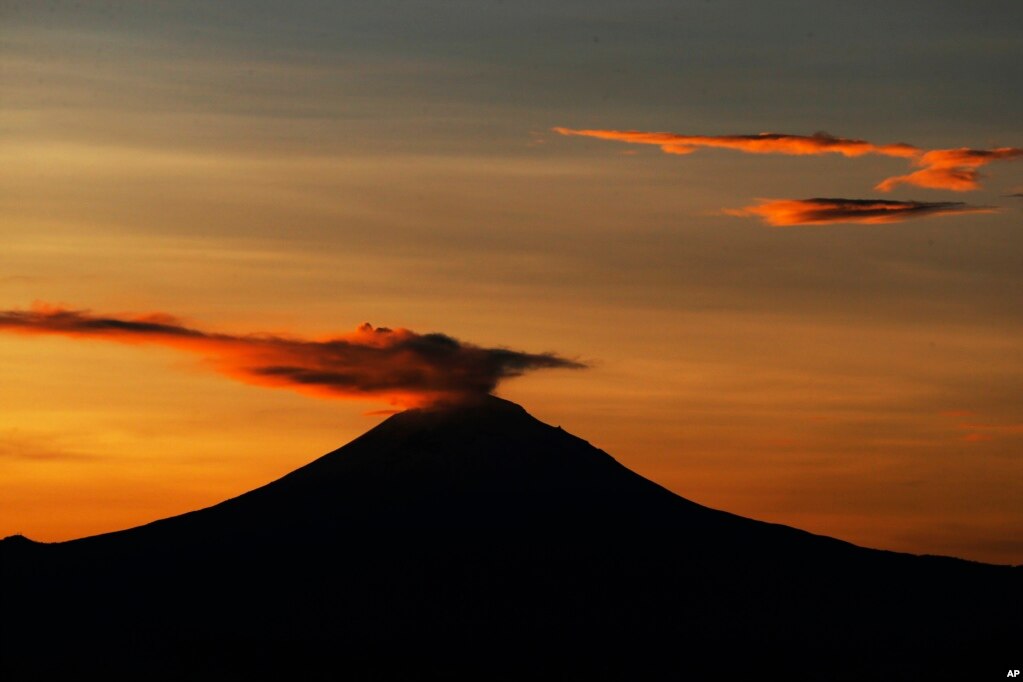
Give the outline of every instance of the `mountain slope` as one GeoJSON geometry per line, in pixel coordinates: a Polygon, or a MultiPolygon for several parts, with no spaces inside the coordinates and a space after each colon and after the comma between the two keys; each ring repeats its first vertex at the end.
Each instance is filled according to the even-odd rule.
{"type": "MultiPolygon", "coordinates": [[[[68,543],[91,545],[149,540],[181,542],[216,533],[225,535],[282,533],[319,536],[321,542],[335,533],[410,529],[437,525],[453,532],[486,529],[527,530],[536,534],[554,526],[632,530],[657,528],[706,535],[741,531],[767,533],[773,540],[794,534],[809,540],[808,534],[783,527],[760,523],[697,505],[632,472],[584,440],[536,420],[518,405],[490,396],[479,403],[443,408],[413,410],[393,416],[361,437],[270,484],[210,508],[125,531],[68,543]]],[[[837,543],[820,537],[817,542],[837,543]]]]}
{"type": "Polygon", "coordinates": [[[155,658],[192,669],[197,663],[237,671],[267,656],[311,662],[339,656],[350,667],[391,670],[403,664],[532,666],[550,660],[572,669],[590,670],[617,666],[629,676],[742,664],[710,653],[725,645],[759,668],[813,677],[823,660],[844,661],[833,679],[896,671],[902,676],[950,671],[955,665],[997,665],[1018,633],[1011,604],[1020,605],[1020,570],[878,551],[701,507],[641,477],[579,438],[539,422],[515,404],[489,397],[473,405],[406,412],[392,417],[358,439],[272,483],[213,507],[120,532],[50,546],[9,540],[1,544],[4,575],[4,661],[22,672],[67,660],[51,653],[107,651],[119,643],[118,668],[155,658]]]}

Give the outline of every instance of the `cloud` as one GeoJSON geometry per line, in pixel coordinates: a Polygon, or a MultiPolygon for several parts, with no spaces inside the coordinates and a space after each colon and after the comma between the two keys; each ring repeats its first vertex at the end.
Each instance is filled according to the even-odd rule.
{"type": "Polygon", "coordinates": [[[355,331],[323,340],[312,340],[276,335],[235,335],[211,332],[189,327],[173,316],[160,313],[137,316],[99,316],[87,311],[37,304],[32,309],[0,311],[0,331],[33,335],[51,335],[163,346],[200,355],[219,373],[249,384],[295,390],[313,396],[331,398],[373,398],[408,407],[479,396],[493,391],[500,381],[542,368],[583,368],[584,364],[549,353],[532,354],[503,348],[483,348],[437,333],[421,334],[405,329],[391,329],[364,324],[355,331]]]}
{"type": "Polygon", "coordinates": [[[976,421],[977,413],[971,410],[946,410],[939,413],[942,417],[964,420],[955,424],[955,428],[960,432],[959,440],[970,443],[982,443],[1004,438],[1018,438],[1023,437],[1023,423],[1001,423],[976,421]]]}
{"type": "Polygon", "coordinates": [[[981,175],[977,169],[995,161],[1023,158],[1023,148],[1003,147],[987,150],[966,148],[926,150],[905,143],[877,144],[862,140],[836,137],[824,132],[818,132],[811,136],[771,133],[714,136],[688,135],[660,132],[605,130],[585,130],[555,127],[553,131],[565,136],[580,136],[636,144],[656,145],[667,154],[688,155],[703,147],[730,149],[753,154],[814,155],[833,153],[848,157],[857,157],[870,154],[911,159],[921,170],[883,180],[874,188],[886,192],[902,184],[955,191],[968,191],[978,189],[981,175]]]}
{"type": "Polygon", "coordinates": [[[1023,149],[1011,147],[1004,147],[987,150],[965,148],[934,150],[923,153],[914,163],[923,169],[904,175],[888,178],[877,185],[876,190],[889,191],[903,183],[927,188],[957,191],[971,191],[979,188],[979,168],[995,161],[1019,159],[1023,157],[1023,149]]]}
{"type": "Polygon", "coordinates": [[[957,425],[957,428],[966,432],[961,436],[961,440],[968,442],[985,442],[994,440],[1000,438],[1023,436],[1023,424],[996,424],[974,423],[962,423],[957,425]]]}
{"type": "Polygon", "coordinates": [[[659,132],[604,130],[580,130],[561,127],[554,127],[553,131],[565,136],[580,136],[638,144],[656,145],[665,153],[683,155],[693,153],[699,147],[723,148],[756,154],[812,155],[834,153],[849,157],[855,157],[871,154],[907,158],[911,158],[920,154],[921,150],[911,145],[901,143],[878,145],[862,140],[839,138],[821,131],[810,136],[771,133],[714,136],[688,135],[659,132]]]}
{"type": "Polygon", "coordinates": [[[35,462],[56,462],[63,463],[67,462],[90,461],[98,458],[93,455],[89,454],[61,445],[58,438],[50,434],[25,434],[15,429],[0,433],[0,460],[23,460],[35,462]]]}
{"type": "Polygon", "coordinates": [[[767,224],[775,226],[808,225],[819,225],[839,223],[858,223],[873,224],[899,222],[913,218],[964,213],[989,213],[997,210],[992,207],[967,205],[961,202],[938,202],[892,201],[869,199],[813,198],[809,199],[763,199],[760,204],[739,209],[725,209],[726,214],[743,217],[758,216],[767,224]]]}

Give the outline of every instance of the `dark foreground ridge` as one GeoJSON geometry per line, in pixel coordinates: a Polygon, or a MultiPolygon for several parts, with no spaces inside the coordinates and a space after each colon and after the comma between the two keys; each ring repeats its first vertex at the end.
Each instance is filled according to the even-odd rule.
{"type": "Polygon", "coordinates": [[[635,474],[583,440],[540,422],[513,403],[491,397],[470,405],[411,411],[393,416],[356,440],[272,483],[213,507],[116,533],[49,545],[14,537],[1,542],[3,679],[41,679],[69,671],[98,670],[139,679],[185,676],[189,679],[248,679],[254,671],[305,679],[324,672],[330,679],[470,674],[476,679],[529,676],[641,678],[722,678],[745,674],[780,679],[998,679],[1019,664],[1021,569],[878,551],[701,507],[635,474]]]}

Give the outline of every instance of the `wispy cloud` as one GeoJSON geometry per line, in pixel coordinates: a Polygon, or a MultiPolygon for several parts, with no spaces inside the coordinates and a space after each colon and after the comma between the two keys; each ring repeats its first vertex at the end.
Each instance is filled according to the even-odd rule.
{"type": "Polygon", "coordinates": [[[726,214],[743,217],[759,217],[767,224],[774,226],[819,225],[842,223],[856,223],[873,224],[899,222],[914,218],[954,214],[995,212],[993,207],[974,206],[958,202],[891,201],[871,199],[812,198],[808,199],[763,199],[759,204],[738,209],[725,209],[726,214]]]}
{"type": "Polygon", "coordinates": [[[947,410],[940,413],[942,417],[961,420],[954,426],[960,433],[959,440],[971,443],[981,443],[1006,438],[1018,438],[1023,437],[1023,423],[999,423],[995,421],[978,421],[978,416],[974,411],[966,410],[947,410]]]}
{"type": "Polygon", "coordinates": [[[28,434],[13,429],[0,433],[0,460],[22,460],[36,462],[56,462],[60,463],[96,460],[95,456],[63,445],[60,438],[51,434],[28,434]]]}
{"type": "Polygon", "coordinates": [[[849,157],[855,157],[871,154],[908,158],[918,155],[921,150],[911,145],[900,143],[878,145],[864,140],[840,138],[821,131],[810,136],[772,133],[712,136],[675,134],[676,133],[608,130],[584,130],[556,127],[552,130],[562,135],[590,137],[635,144],[656,145],[665,153],[683,155],[692,153],[701,147],[722,148],[757,154],[814,155],[833,153],[849,157]]]}
{"type": "Polygon", "coordinates": [[[965,148],[934,150],[923,153],[914,163],[923,169],[904,175],[891,177],[878,184],[875,188],[884,191],[889,191],[902,184],[907,184],[927,188],[957,191],[970,191],[978,189],[981,175],[977,169],[995,161],[1023,159],[1023,148],[1004,147],[987,150],[965,148]]]}
{"type": "Polygon", "coordinates": [[[810,155],[837,154],[847,157],[857,157],[870,154],[911,159],[921,170],[885,179],[875,187],[882,191],[889,191],[902,184],[934,189],[965,191],[979,189],[979,168],[995,161],[1023,158],[1023,149],[1012,147],[985,149],[966,148],[927,150],[905,143],[876,144],[865,140],[837,137],[825,132],[819,132],[809,136],[775,133],[708,136],[657,132],[567,128],[555,127],[553,131],[565,136],[580,136],[636,144],[655,145],[667,154],[688,155],[702,147],[728,149],[754,154],[810,155]]]}
{"type": "Polygon", "coordinates": [[[437,333],[421,334],[405,329],[390,329],[366,324],[349,333],[320,340],[265,334],[239,335],[211,332],[184,325],[179,319],[163,313],[129,316],[101,316],[87,311],[37,304],[30,310],[0,310],[0,331],[34,335],[49,335],[164,346],[200,355],[218,372],[247,384],[290,389],[318,397],[382,399],[401,406],[414,406],[443,401],[458,400],[491,392],[501,380],[541,368],[583,368],[584,364],[549,353],[534,354],[502,348],[484,348],[437,333]]]}

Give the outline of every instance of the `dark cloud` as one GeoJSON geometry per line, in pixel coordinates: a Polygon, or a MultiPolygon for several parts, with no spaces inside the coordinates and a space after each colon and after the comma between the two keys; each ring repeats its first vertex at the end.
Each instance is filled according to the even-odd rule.
{"type": "Polygon", "coordinates": [[[194,353],[208,359],[219,372],[249,384],[292,389],[319,397],[342,398],[379,398],[405,407],[459,399],[491,393],[502,380],[541,368],[583,368],[584,364],[549,353],[529,353],[502,348],[482,348],[439,333],[420,334],[406,329],[392,329],[366,324],[349,333],[323,340],[312,340],[276,335],[235,335],[210,332],[186,326],[176,318],[161,313],[139,316],[98,316],[89,312],[37,304],[33,309],[0,311],[0,331],[34,335],[46,334],[165,346],[194,353]]]}
{"type": "Polygon", "coordinates": [[[801,199],[762,200],[760,204],[739,209],[726,209],[727,214],[744,217],[751,216],[760,217],[765,223],[775,226],[808,225],[819,225],[839,223],[857,223],[872,224],[898,222],[915,218],[954,214],[995,212],[995,207],[974,206],[959,202],[890,201],[870,199],[812,198],[801,199]]]}

